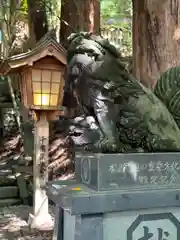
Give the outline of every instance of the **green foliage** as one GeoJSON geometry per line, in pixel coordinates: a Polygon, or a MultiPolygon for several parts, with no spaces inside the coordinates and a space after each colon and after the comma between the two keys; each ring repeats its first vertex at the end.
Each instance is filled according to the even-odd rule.
{"type": "Polygon", "coordinates": [[[49,29],[53,28],[57,28],[60,23],[59,18],[60,18],[61,2],[62,1],[54,0],[44,0],[44,5],[45,3],[47,17],[49,29]]]}
{"type": "Polygon", "coordinates": [[[123,33],[121,45],[121,49],[122,53],[125,52],[131,54],[132,52],[132,0],[101,0],[101,17],[102,27],[107,27],[107,22],[114,22],[110,24],[110,27],[120,28],[121,29],[123,33]]]}
{"type": "Polygon", "coordinates": [[[130,0],[101,0],[101,11],[102,9],[101,15],[102,19],[115,18],[128,18],[132,16],[132,1],[130,0]]]}
{"type": "Polygon", "coordinates": [[[26,16],[28,9],[28,7],[27,0],[21,0],[20,6],[22,14],[25,14],[26,16]]]}

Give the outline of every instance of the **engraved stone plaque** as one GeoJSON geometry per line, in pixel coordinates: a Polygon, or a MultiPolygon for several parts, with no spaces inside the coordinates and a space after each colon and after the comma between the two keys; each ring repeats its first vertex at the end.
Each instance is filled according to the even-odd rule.
{"type": "Polygon", "coordinates": [[[76,159],[76,179],[92,188],[100,191],[104,190],[133,189],[137,188],[138,189],[174,187],[175,188],[180,186],[180,153],[149,153],[115,154],[84,154],[77,154],[76,159]]]}

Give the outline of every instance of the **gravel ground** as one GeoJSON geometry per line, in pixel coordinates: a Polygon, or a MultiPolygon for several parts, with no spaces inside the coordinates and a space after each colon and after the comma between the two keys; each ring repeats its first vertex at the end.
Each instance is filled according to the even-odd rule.
{"type": "MultiPolygon", "coordinates": [[[[20,205],[22,206],[15,206],[3,208],[0,208],[0,240],[52,240],[52,234],[53,230],[49,231],[39,231],[34,229],[30,229],[28,226],[27,222],[28,218],[30,212],[32,212],[32,208],[28,206],[20,205]]],[[[52,217],[54,218],[54,208],[50,206],[50,210],[49,210],[52,217]]]]}

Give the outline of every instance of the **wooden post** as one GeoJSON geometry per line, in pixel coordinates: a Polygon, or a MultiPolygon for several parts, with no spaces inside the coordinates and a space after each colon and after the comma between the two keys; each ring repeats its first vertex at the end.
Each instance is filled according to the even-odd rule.
{"type": "Polygon", "coordinates": [[[34,148],[33,171],[33,187],[34,189],[33,214],[30,214],[29,219],[29,225],[33,228],[43,229],[47,229],[52,228],[53,224],[52,219],[48,211],[48,198],[44,189],[44,187],[48,180],[48,156],[49,134],[49,124],[46,117],[46,113],[42,112],[39,116],[39,121],[35,122],[34,137],[34,148]]]}

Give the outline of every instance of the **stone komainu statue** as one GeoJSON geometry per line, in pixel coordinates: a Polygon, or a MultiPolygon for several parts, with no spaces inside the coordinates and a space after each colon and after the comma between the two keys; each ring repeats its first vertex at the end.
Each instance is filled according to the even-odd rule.
{"type": "Polygon", "coordinates": [[[76,98],[79,105],[85,114],[94,118],[100,134],[99,139],[94,139],[91,150],[103,152],[129,152],[140,151],[149,152],[172,151],[180,151],[180,130],[176,120],[166,104],[163,103],[163,97],[159,98],[161,94],[161,89],[162,79],[158,80],[160,84],[154,92],[144,86],[133,77],[126,68],[121,56],[117,49],[106,40],[99,36],[87,33],[81,33],[77,34],[72,34],[69,38],[68,59],[68,63],[65,82],[65,92],[73,93],[76,98]]]}

